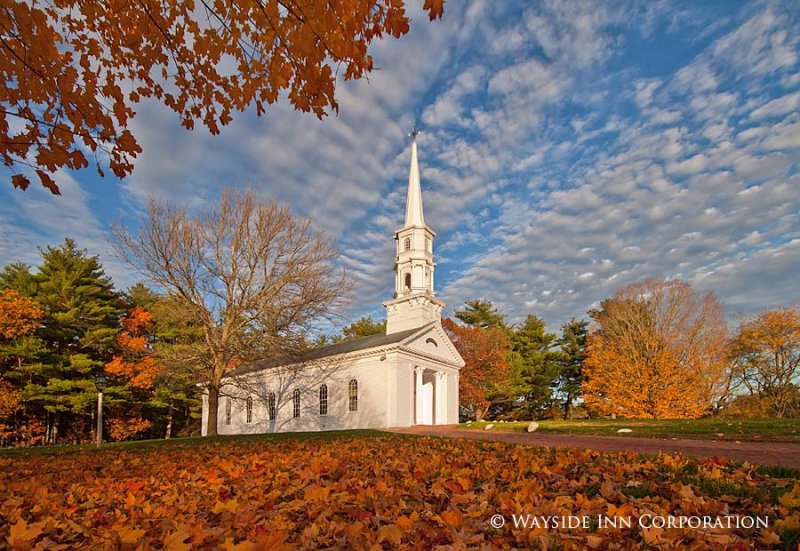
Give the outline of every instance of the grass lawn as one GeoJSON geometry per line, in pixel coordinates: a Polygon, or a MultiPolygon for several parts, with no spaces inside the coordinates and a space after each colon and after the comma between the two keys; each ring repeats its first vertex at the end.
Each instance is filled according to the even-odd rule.
{"type": "Polygon", "coordinates": [[[402,436],[374,431],[336,432],[183,439],[107,445],[100,450],[89,448],[35,449],[0,455],[0,548],[221,549],[244,551],[259,549],[473,548],[620,549],[665,548],[726,549],[741,548],[775,549],[796,547],[800,539],[800,483],[796,483],[796,471],[714,460],[694,460],[675,455],[646,457],[633,453],[602,453],[456,439],[402,436]],[[745,526],[713,530],[685,527],[666,531],[640,524],[646,516],[712,518],[745,515],[766,520],[768,528],[756,529],[745,526]],[[514,528],[515,515],[587,518],[582,527],[514,528]],[[600,528],[598,516],[629,519],[629,527],[600,528]],[[501,514],[502,526],[491,520],[501,514]]]}
{"type": "MultiPolygon", "coordinates": [[[[750,419],[704,418],[689,420],[627,420],[621,419],[549,420],[538,421],[540,432],[596,435],[668,438],[685,438],[711,440],[742,441],[773,441],[800,442],[800,419],[750,419]],[[633,432],[622,434],[616,432],[623,428],[630,428],[633,432]]],[[[504,423],[494,422],[494,430],[525,431],[529,422],[512,422],[504,423]]],[[[482,429],[490,422],[474,422],[469,425],[461,424],[459,428],[482,429]]]]}
{"type": "Polygon", "coordinates": [[[0,457],[16,457],[32,455],[55,455],[70,454],[79,452],[96,453],[103,453],[119,451],[128,451],[132,452],[145,451],[169,450],[199,446],[212,446],[216,445],[229,446],[237,443],[258,442],[278,442],[287,440],[296,441],[322,441],[349,438],[385,437],[389,434],[378,430],[361,429],[359,430],[346,430],[311,432],[240,435],[223,435],[212,437],[196,437],[182,438],[126,441],[105,443],[99,448],[92,444],[49,446],[37,446],[26,448],[0,448],[0,457]]]}

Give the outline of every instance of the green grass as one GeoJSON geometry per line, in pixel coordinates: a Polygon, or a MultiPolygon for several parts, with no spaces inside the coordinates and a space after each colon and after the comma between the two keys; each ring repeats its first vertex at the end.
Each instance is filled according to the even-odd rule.
{"type": "MultiPolygon", "coordinates": [[[[667,438],[682,438],[727,441],[771,441],[800,442],[800,419],[755,419],[705,418],[688,420],[630,420],[618,419],[548,420],[538,421],[539,427],[538,432],[595,435],[667,438]],[[622,428],[629,428],[634,432],[622,434],[616,432],[622,428]]],[[[529,422],[511,422],[501,423],[495,422],[493,430],[525,431],[529,422]]],[[[483,429],[489,422],[473,422],[468,428],[465,423],[458,426],[462,428],[483,429]]]]}
{"type": "Polygon", "coordinates": [[[28,455],[57,455],[82,451],[100,453],[123,450],[128,451],[149,451],[167,448],[177,448],[199,446],[209,446],[234,442],[254,442],[258,441],[275,442],[288,440],[305,441],[327,441],[346,438],[386,437],[391,434],[379,430],[363,429],[353,430],[259,434],[243,435],[222,435],[211,437],[196,437],[150,440],[145,440],[105,443],[99,448],[92,444],[48,446],[41,446],[25,448],[6,448],[0,449],[0,457],[16,457],[28,455]]]}

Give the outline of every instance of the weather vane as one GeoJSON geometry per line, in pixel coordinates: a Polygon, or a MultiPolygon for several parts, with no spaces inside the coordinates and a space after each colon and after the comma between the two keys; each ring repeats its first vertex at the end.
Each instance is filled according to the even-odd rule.
{"type": "Polygon", "coordinates": [[[416,125],[415,124],[411,132],[408,134],[412,139],[414,142],[416,139],[417,135],[421,134],[422,132],[417,129],[416,125]]]}

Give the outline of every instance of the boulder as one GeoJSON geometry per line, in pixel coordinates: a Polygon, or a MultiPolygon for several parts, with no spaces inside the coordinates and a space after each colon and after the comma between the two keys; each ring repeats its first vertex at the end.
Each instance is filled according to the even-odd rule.
{"type": "Polygon", "coordinates": [[[528,433],[535,432],[539,427],[538,423],[534,421],[529,423],[526,430],[528,433]]]}
{"type": "Polygon", "coordinates": [[[494,426],[494,424],[492,423],[488,423],[484,428],[484,430],[491,430],[494,426]]]}
{"type": "Polygon", "coordinates": [[[617,433],[629,433],[633,432],[632,429],[626,428],[622,428],[618,430],[617,433]]]}

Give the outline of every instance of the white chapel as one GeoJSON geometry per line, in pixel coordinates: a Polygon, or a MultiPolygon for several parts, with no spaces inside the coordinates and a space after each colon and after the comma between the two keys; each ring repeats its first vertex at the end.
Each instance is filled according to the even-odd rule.
{"type": "MultiPolygon", "coordinates": [[[[457,423],[459,410],[459,371],[465,363],[440,325],[444,303],[435,297],[433,247],[435,232],[425,223],[417,155],[417,147],[415,139],[411,145],[411,158],[404,226],[395,232],[396,256],[394,269],[395,285],[394,297],[384,303],[387,315],[386,333],[313,349],[293,363],[262,361],[240,366],[223,379],[218,412],[218,434],[236,434],[400,427],[457,423]]],[[[207,399],[203,396],[202,434],[206,435],[207,399]]]]}

